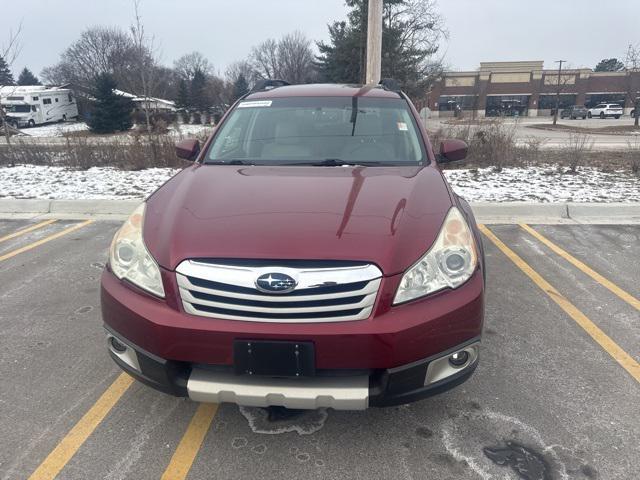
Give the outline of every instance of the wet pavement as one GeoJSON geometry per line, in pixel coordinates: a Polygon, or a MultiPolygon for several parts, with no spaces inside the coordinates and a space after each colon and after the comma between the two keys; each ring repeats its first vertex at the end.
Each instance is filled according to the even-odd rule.
{"type": "Polygon", "coordinates": [[[2,220],[0,228],[0,479],[209,479],[284,478],[441,479],[635,479],[638,469],[640,377],[635,373],[640,359],[640,311],[632,300],[640,298],[640,226],[530,225],[534,230],[629,295],[621,296],[517,225],[489,225],[488,230],[502,245],[485,236],[488,271],[487,311],[480,365],[470,381],[444,394],[405,406],[354,412],[243,408],[228,404],[203,405],[159,393],[122,375],[108,356],[100,317],[98,287],[108,245],[118,223],[58,220],[6,239],[11,234],[40,224],[38,220],[2,220]],[[550,289],[523,270],[523,263],[554,288],[550,289]],[[504,246],[521,261],[520,265],[507,255],[504,246]]]}

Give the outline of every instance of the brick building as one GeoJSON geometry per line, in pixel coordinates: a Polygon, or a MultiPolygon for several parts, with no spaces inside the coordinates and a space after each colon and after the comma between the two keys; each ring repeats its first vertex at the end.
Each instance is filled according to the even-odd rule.
{"type": "Polygon", "coordinates": [[[636,94],[640,91],[640,71],[628,72],[595,72],[590,69],[571,69],[562,71],[558,88],[558,70],[545,70],[543,61],[521,61],[517,62],[481,62],[479,70],[462,72],[446,72],[441,79],[427,95],[428,106],[432,116],[452,116],[461,111],[464,115],[478,117],[508,115],[529,116],[540,116],[551,115],[556,102],[556,94],[560,89],[560,108],[576,105],[594,106],[599,103],[618,103],[624,106],[626,116],[631,112],[636,94]]]}

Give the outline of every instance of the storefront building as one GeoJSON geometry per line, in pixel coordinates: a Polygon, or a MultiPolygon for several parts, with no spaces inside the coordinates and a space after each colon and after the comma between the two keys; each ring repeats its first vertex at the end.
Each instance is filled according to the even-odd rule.
{"type": "Polygon", "coordinates": [[[503,116],[547,116],[553,113],[558,92],[560,109],[575,105],[584,105],[589,108],[599,103],[617,103],[624,106],[626,116],[632,110],[636,95],[640,93],[640,71],[628,72],[595,72],[590,69],[575,69],[563,70],[559,77],[558,70],[545,70],[543,61],[521,61],[519,62],[482,62],[478,70],[463,72],[445,72],[441,79],[427,95],[428,106],[432,116],[454,116],[459,115],[480,117],[503,116]]]}

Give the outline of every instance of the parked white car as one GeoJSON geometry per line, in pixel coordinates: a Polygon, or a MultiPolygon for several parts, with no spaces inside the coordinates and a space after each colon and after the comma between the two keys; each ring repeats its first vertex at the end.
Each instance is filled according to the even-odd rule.
{"type": "Polygon", "coordinates": [[[598,117],[602,119],[609,117],[613,117],[619,119],[623,114],[623,107],[619,104],[606,104],[602,103],[604,104],[599,104],[592,108],[588,112],[588,118],[598,117]]]}

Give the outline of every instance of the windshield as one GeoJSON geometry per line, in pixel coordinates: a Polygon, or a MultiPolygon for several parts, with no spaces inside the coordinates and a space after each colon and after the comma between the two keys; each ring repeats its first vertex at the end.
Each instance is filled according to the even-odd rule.
{"type": "Polygon", "coordinates": [[[26,113],[30,112],[30,106],[28,105],[6,105],[5,108],[8,113],[26,113]]]}
{"type": "Polygon", "coordinates": [[[296,97],[255,101],[247,100],[240,103],[221,127],[217,133],[206,157],[205,163],[228,163],[277,165],[304,164],[343,165],[347,164],[414,165],[422,163],[425,156],[416,126],[406,101],[402,99],[350,97],[296,97]]]}

